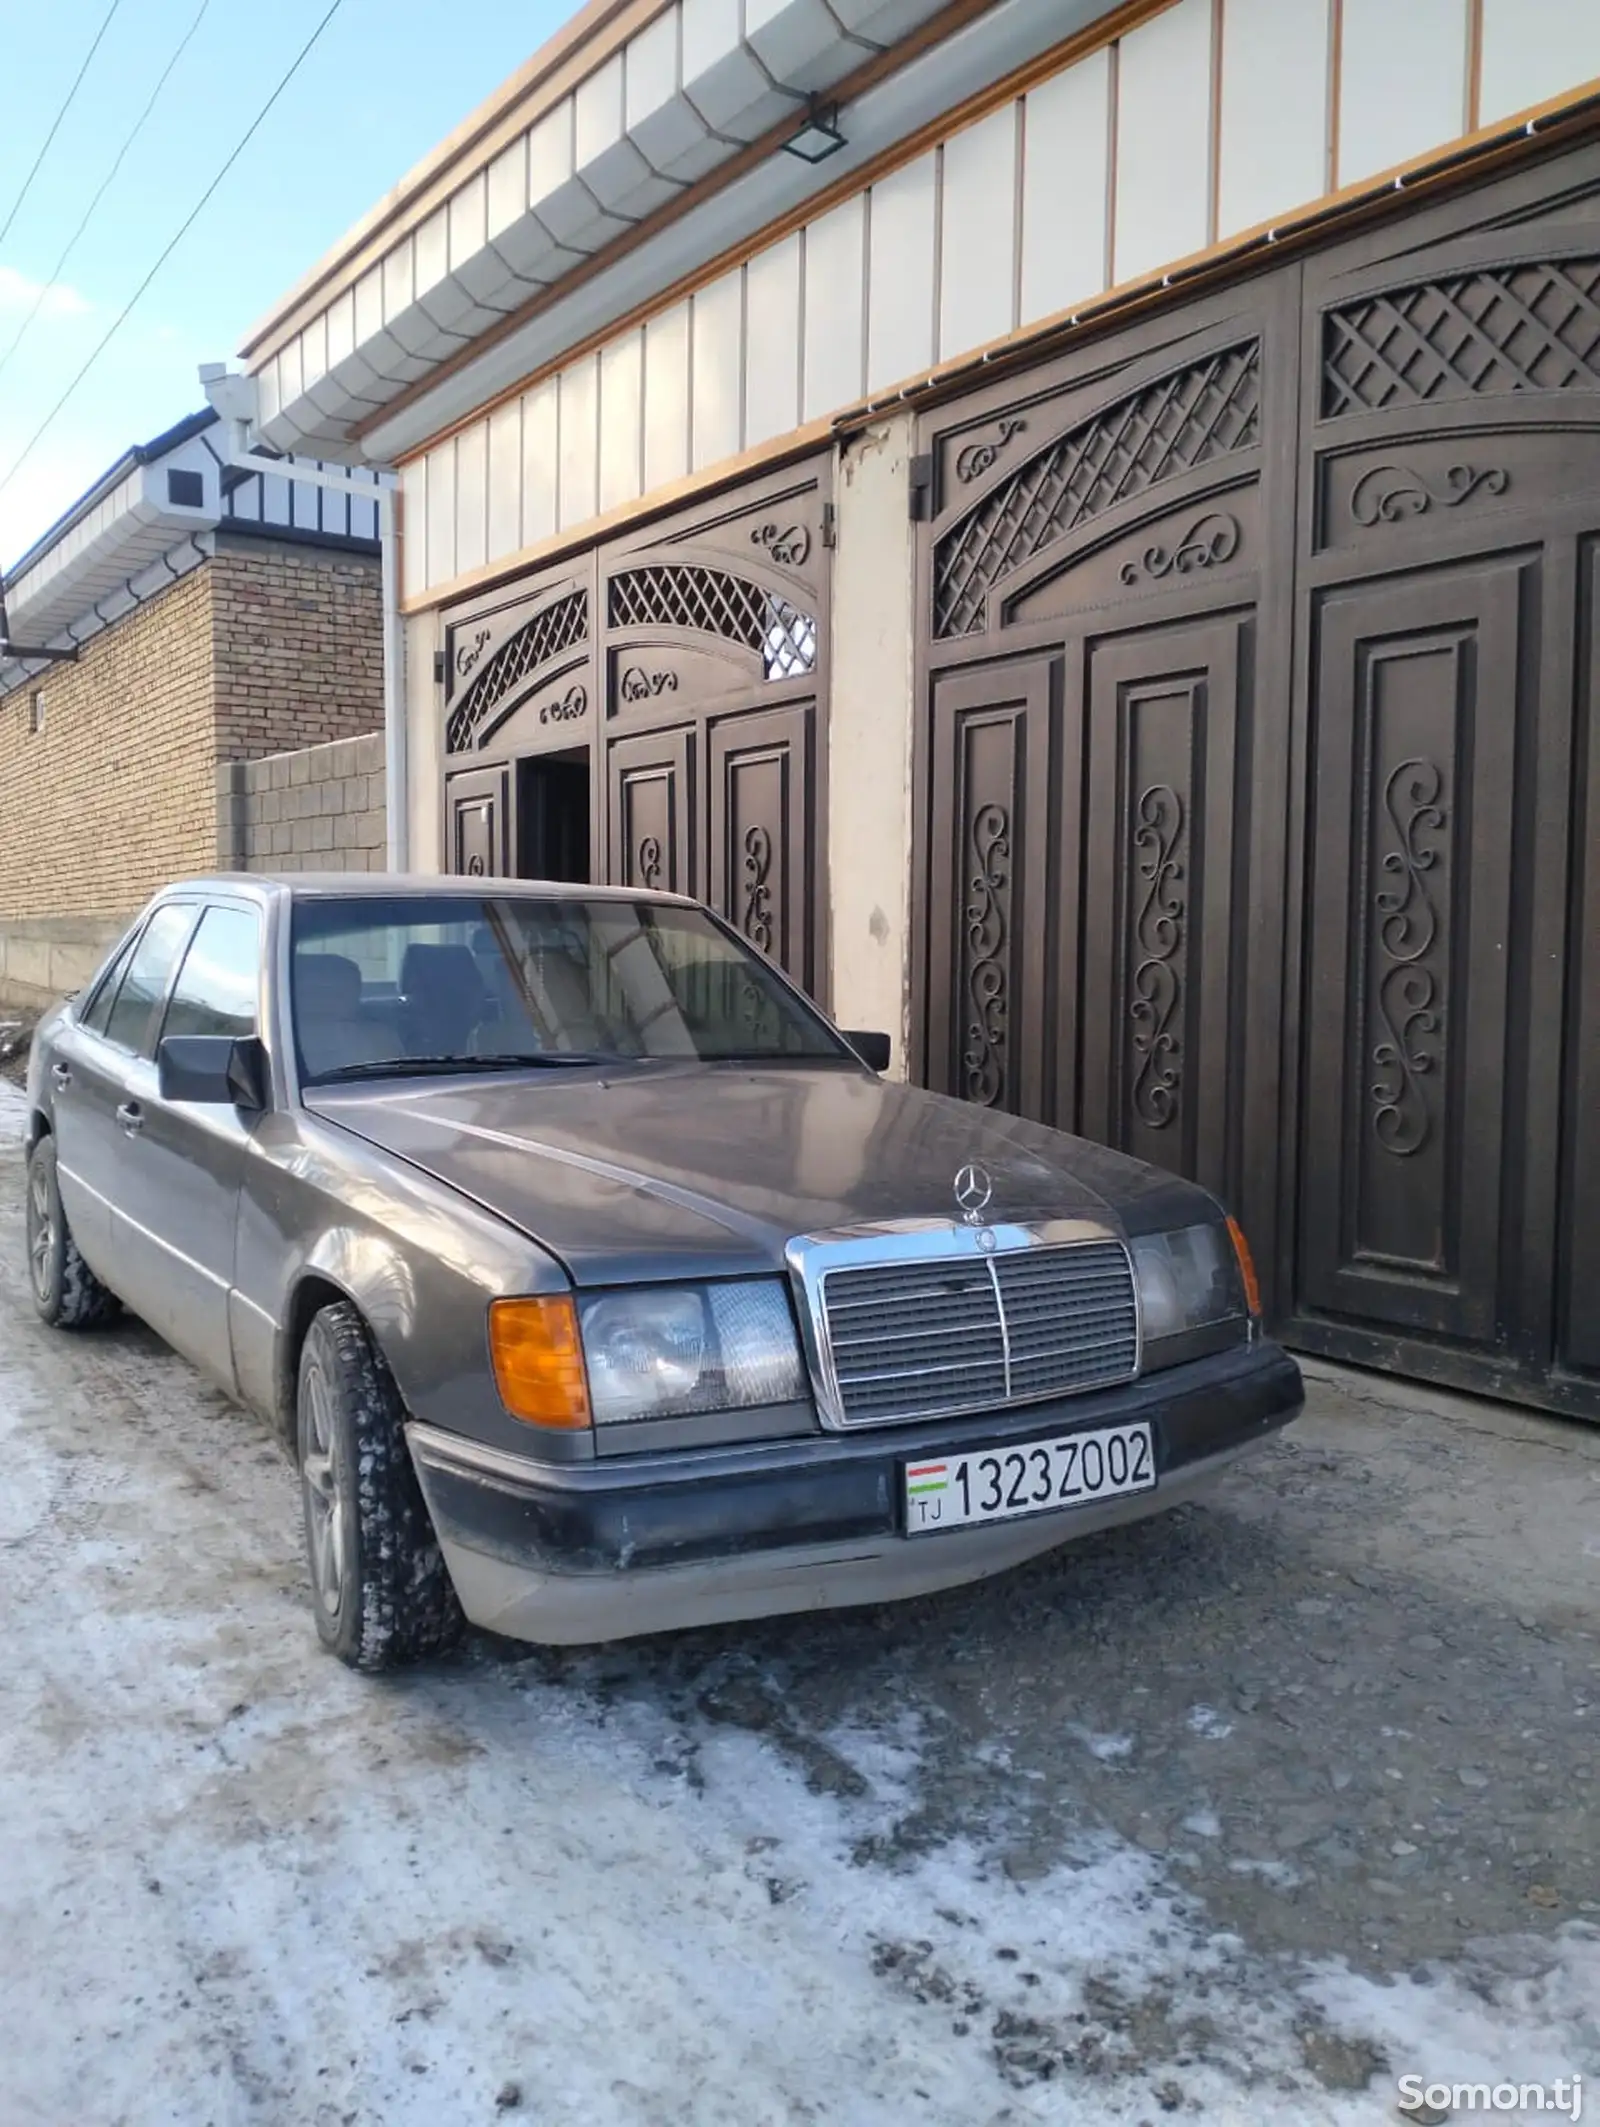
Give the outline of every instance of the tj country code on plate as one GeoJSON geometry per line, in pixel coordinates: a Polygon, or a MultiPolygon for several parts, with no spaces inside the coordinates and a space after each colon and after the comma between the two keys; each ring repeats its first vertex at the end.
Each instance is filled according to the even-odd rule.
{"type": "Polygon", "coordinates": [[[1153,1488],[1156,1482],[1150,1425],[1141,1423],[1073,1434],[1003,1449],[982,1450],[903,1465],[906,1531],[912,1535],[1082,1505],[1153,1488]]]}

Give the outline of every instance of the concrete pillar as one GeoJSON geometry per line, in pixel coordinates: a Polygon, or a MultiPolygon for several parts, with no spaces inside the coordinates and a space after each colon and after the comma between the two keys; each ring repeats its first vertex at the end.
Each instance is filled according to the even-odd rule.
{"type": "Polygon", "coordinates": [[[444,869],[442,843],[443,739],[440,689],[434,677],[434,655],[440,637],[436,613],[424,612],[406,621],[406,705],[408,748],[410,863],[414,872],[437,873],[444,869]]]}
{"type": "Polygon", "coordinates": [[[835,489],[838,534],[831,609],[832,680],[828,728],[828,854],[831,909],[831,1012],[839,1025],[889,1032],[894,1042],[893,1075],[904,1076],[909,1032],[909,937],[913,704],[914,532],[908,513],[909,462],[913,447],[913,417],[900,413],[852,438],[840,448],[835,489]]]}

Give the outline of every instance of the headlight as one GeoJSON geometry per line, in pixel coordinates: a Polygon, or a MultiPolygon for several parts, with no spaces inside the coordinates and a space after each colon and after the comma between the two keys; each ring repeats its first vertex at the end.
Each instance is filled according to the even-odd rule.
{"type": "Polygon", "coordinates": [[[787,1295],[778,1280],[762,1280],[700,1286],[645,1287],[580,1300],[579,1311],[594,1422],[598,1425],[795,1401],[805,1395],[805,1379],[787,1295]]]}
{"type": "Polygon", "coordinates": [[[1208,1223],[1135,1239],[1131,1245],[1140,1299],[1145,1344],[1232,1319],[1246,1320],[1249,1313],[1238,1259],[1228,1225],[1208,1223]]]}

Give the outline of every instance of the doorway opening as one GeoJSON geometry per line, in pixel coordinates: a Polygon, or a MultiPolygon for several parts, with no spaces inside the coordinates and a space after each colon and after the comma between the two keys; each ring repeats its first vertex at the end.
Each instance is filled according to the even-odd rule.
{"type": "Polygon", "coordinates": [[[579,747],[521,760],[516,764],[517,876],[524,878],[591,884],[591,805],[589,748],[579,747]]]}

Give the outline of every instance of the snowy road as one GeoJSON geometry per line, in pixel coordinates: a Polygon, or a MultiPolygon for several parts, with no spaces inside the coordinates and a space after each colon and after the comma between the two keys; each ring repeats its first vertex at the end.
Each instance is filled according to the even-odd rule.
{"type": "MultiPolygon", "coordinates": [[[[1451,1894],[1453,1838],[1471,1877],[1480,1834],[1492,1858],[1495,1790],[1534,1749],[1567,1786],[1550,1804],[1578,1840],[1593,1834],[1594,1583],[1531,1586],[1543,1655],[1560,1635],[1560,1675],[1535,1684],[1538,1743],[1473,1744],[1483,1772],[1449,1790],[1439,1874],[1421,1879],[1396,1849],[1434,1854],[1432,1819],[1403,1838],[1382,1678],[1316,1725],[1251,1727],[1228,1604],[1253,1598],[1312,1451],[1286,1443],[1278,1476],[1173,1525],[1095,1545],[1082,1592],[1060,1559],[995,1589],[850,1618],[711,1632],[596,1654],[540,1655],[477,1638],[460,1658],[394,1684],[359,1681],[317,1652],[304,1596],[291,1472],[263,1434],[136,1325],[73,1340],[34,1323],[21,1276],[19,1102],[0,1081],[0,2001],[0,2123],[347,2123],[782,2123],[1207,2121],[1392,2122],[1395,2075],[1408,2069],[1543,2080],[1600,2066],[1600,1882],[1486,1877],[1451,1894]],[[1321,1810],[1341,1751],[1354,1767],[1335,1806],[1361,1860],[1344,1870],[1277,1830],[1290,1806],[1321,1810]],[[1142,1630],[1171,1571],[1160,1645],[1142,1630]],[[1429,1932],[1458,1896],[1472,1928],[1429,1932]],[[1343,1740],[1349,1706],[1373,1749],[1343,1740]]],[[[1357,1589],[1309,1560],[1283,1648],[1254,1647],[1265,1705],[1293,1706],[1295,1646],[1357,1589]]],[[[1600,1501],[1600,1440],[1550,1478],[1600,1501]]],[[[1423,1621],[1479,1598],[1435,1579],[1423,1621]]]]}

